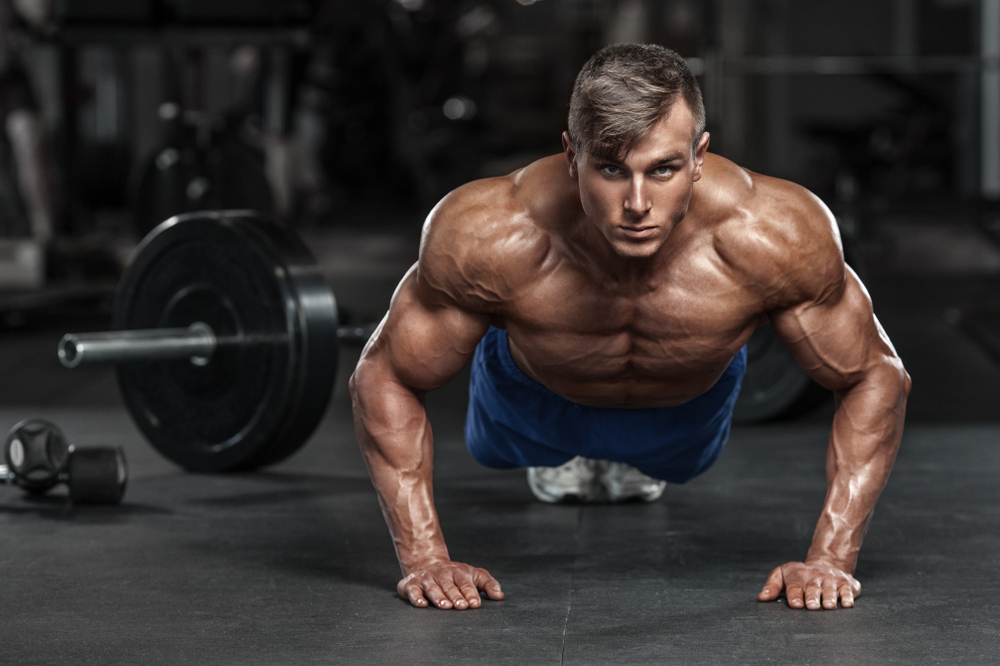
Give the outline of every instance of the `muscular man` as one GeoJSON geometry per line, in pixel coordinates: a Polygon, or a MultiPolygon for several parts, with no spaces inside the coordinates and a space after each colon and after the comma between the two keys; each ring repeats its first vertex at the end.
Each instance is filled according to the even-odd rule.
{"type": "Polygon", "coordinates": [[[655,46],[617,45],[602,50],[584,66],[574,87],[564,154],[542,159],[508,176],[473,182],[452,192],[433,209],[424,229],[419,260],[399,284],[388,314],[365,349],[351,382],[357,435],[394,542],[403,577],[397,591],[416,607],[479,608],[482,591],[492,600],[504,598],[499,584],[486,570],[451,560],[434,507],[432,484],[432,434],[424,406],[425,393],[443,385],[474,355],[466,442],[475,459],[492,467],[555,467],[579,456],[627,465],[657,479],[683,483],[712,465],[725,442],[745,363],[744,346],[755,327],[769,321],[806,373],[836,394],[836,408],[826,461],[828,492],[805,560],[774,568],[757,598],[769,602],[784,592],[791,608],[850,608],[861,589],[853,574],[870,515],[890,473],[902,431],[909,377],[875,316],[865,287],[844,263],[834,218],[819,199],[795,184],[752,173],[708,152],[703,107],[696,80],[675,52],[655,46]]]}

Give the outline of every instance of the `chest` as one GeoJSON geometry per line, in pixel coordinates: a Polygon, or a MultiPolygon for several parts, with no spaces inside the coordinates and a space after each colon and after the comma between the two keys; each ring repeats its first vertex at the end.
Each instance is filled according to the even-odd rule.
{"type": "Polygon", "coordinates": [[[607,279],[572,262],[563,262],[516,295],[509,304],[504,323],[528,365],[540,372],[587,380],[628,377],[669,377],[711,375],[721,372],[749,337],[762,315],[759,301],[719,262],[703,255],[680,258],[647,280],[629,282],[607,279]]]}

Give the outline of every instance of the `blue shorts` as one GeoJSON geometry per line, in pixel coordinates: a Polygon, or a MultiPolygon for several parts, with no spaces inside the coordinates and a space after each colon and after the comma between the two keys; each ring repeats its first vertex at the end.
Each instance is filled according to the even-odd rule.
{"type": "Polygon", "coordinates": [[[475,460],[488,467],[504,469],[531,466],[559,466],[575,456],[628,463],[650,476],[673,483],[683,483],[703,472],[718,458],[730,433],[732,413],[746,367],[747,348],[741,349],[716,384],[707,393],[680,405],[663,408],[632,409],[590,407],[571,402],[528,377],[516,365],[510,354],[506,330],[491,328],[475,350],[470,385],[470,399],[465,430],[467,447],[475,460]]]}

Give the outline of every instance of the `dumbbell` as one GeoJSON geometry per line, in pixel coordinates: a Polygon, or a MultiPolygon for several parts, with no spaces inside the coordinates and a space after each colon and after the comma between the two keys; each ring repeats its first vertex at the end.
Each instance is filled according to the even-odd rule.
{"type": "Polygon", "coordinates": [[[54,423],[41,419],[28,419],[16,424],[8,434],[4,449],[5,465],[0,466],[0,481],[20,487],[32,494],[42,494],[59,483],[67,483],[73,504],[116,504],[120,502],[125,490],[128,473],[122,448],[106,447],[77,448],[69,444],[62,432],[54,423]]]}
{"type": "Polygon", "coordinates": [[[139,244],[119,285],[113,307],[112,332],[66,334],[56,350],[63,365],[70,368],[92,363],[114,363],[125,405],[140,431],[162,455],[186,469],[213,472],[254,468],[274,463],[294,453],[315,430],[330,400],[336,375],[339,342],[366,341],[375,326],[340,327],[335,297],[307,248],[293,232],[270,218],[250,211],[212,211],[178,215],[160,224],[139,244]]]}

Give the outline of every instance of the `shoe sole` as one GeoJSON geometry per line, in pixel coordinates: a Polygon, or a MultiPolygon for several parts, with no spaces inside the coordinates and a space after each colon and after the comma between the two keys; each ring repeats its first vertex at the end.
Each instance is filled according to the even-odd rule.
{"type": "Polygon", "coordinates": [[[639,493],[625,494],[607,487],[605,487],[610,503],[623,503],[633,501],[640,501],[646,503],[651,503],[656,501],[661,498],[665,491],[665,487],[654,494],[644,493],[639,493]]]}
{"type": "Polygon", "coordinates": [[[599,491],[596,487],[592,493],[566,493],[562,495],[557,495],[550,492],[541,487],[532,474],[528,474],[528,481],[529,488],[534,496],[539,500],[548,503],[556,504],[561,503],[576,503],[581,504],[592,503],[596,498],[599,491]]]}

